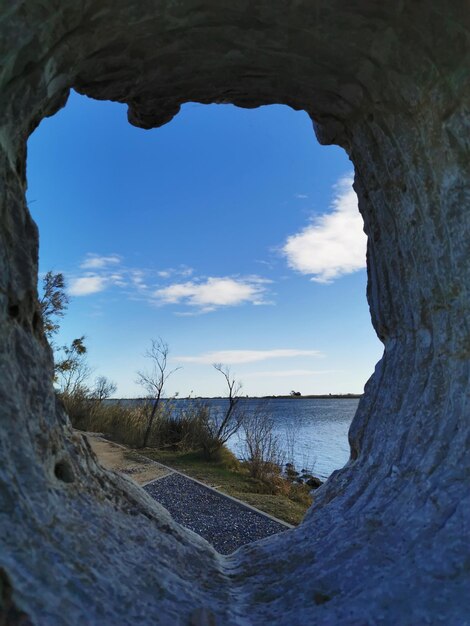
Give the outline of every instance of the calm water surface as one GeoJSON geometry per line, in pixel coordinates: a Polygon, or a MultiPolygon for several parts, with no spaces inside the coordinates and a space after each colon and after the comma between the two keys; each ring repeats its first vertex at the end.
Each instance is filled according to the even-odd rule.
{"type": "MultiPolygon", "coordinates": [[[[244,408],[251,413],[260,410],[267,411],[274,420],[276,432],[279,436],[279,440],[288,462],[292,456],[298,472],[303,468],[312,470],[314,474],[323,479],[327,478],[334,470],[340,468],[347,462],[349,457],[348,430],[358,405],[359,399],[276,399],[263,401],[250,399],[242,399],[244,408]]],[[[227,444],[238,456],[242,456],[243,444],[242,436],[236,434],[227,444]]],[[[212,399],[208,401],[212,408],[222,410],[225,404],[223,400],[212,399]]]]}

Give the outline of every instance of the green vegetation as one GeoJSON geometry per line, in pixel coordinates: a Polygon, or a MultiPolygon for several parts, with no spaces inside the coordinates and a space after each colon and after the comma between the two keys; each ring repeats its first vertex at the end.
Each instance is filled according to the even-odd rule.
{"type": "Polygon", "coordinates": [[[52,347],[54,347],[53,342],[54,335],[59,331],[60,326],[59,319],[63,317],[68,307],[69,299],[65,290],[65,280],[63,274],[49,271],[43,278],[42,285],[42,296],[39,300],[39,304],[41,309],[44,333],[48,339],[52,347]]]}
{"type": "Polygon", "coordinates": [[[60,331],[60,321],[64,316],[69,304],[70,300],[66,292],[66,284],[63,274],[49,271],[43,278],[42,285],[42,295],[39,300],[42,317],[42,329],[54,353],[54,376],[53,381],[57,388],[57,395],[63,402],[67,411],[80,411],[86,406],[95,408],[116,391],[116,385],[103,376],[96,378],[92,387],[88,382],[93,371],[87,361],[87,349],[84,336],[75,339],[68,345],[58,346],[54,341],[55,335],[60,331]]]}
{"type": "Polygon", "coordinates": [[[284,479],[279,473],[270,480],[259,480],[251,477],[248,464],[244,462],[239,462],[231,452],[223,447],[217,460],[208,462],[201,451],[183,452],[167,450],[149,449],[138,452],[151,459],[164,464],[220,490],[229,495],[237,498],[271,515],[294,525],[299,524],[312,502],[312,498],[309,493],[311,489],[307,485],[284,479]]]}

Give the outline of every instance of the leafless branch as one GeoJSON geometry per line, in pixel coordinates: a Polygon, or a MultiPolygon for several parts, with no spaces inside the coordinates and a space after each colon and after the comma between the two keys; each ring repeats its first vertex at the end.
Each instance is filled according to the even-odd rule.
{"type": "Polygon", "coordinates": [[[137,371],[137,383],[145,388],[149,394],[153,399],[153,405],[144,437],[143,447],[147,446],[148,440],[152,426],[164,389],[165,384],[169,377],[182,367],[177,367],[167,372],[168,364],[169,346],[164,340],[159,338],[151,340],[151,346],[144,355],[151,363],[149,370],[137,371]]]}
{"type": "Polygon", "coordinates": [[[238,405],[240,400],[240,392],[242,385],[232,373],[229,367],[219,363],[213,363],[214,369],[222,374],[225,379],[228,390],[228,406],[225,412],[221,415],[215,414],[211,416],[210,428],[211,428],[214,441],[220,446],[226,443],[240,428],[244,420],[245,415],[238,405]]]}

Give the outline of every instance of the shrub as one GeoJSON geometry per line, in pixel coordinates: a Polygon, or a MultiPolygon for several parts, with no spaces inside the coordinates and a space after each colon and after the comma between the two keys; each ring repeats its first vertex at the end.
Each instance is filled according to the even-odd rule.
{"type": "Polygon", "coordinates": [[[280,475],[283,459],[281,448],[278,436],[274,432],[274,421],[263,408],[248,416],[246,416],[242,426],[244,437],[243,457],[250,474],[252,478],[264,480],[275,476],[280,475]]]}

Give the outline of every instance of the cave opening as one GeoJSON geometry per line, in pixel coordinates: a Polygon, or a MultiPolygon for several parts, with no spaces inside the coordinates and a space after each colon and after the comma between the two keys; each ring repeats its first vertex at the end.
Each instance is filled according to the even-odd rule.
{"type": "Polygon", "coordinates": [[[1,568],[8,587],[7,608],[37,623],[234,623],[393,623],[412,622],[461,623],[467,614],[468,454],[469,327],[468,266],[468,144],[465,129],[468,27],[466,3],[437,0],[424,11],[419,3],[324,2],[302,3],[162,2],[128,2],[78,3],[66,0],[37,7],[16,3],[2,13],[1,131],[0,266],[2,457],[1,477],[1,568]],[[292,532],[242,548],[233,557],[219,558],[210,547],[180,527],[138,490],[97,465],[85,441],[72,432],[53,393],[51,355],[37,328],[37,233],[25,201],[25,148],[28,135],[41,119],[59,110],[72,86],[87,96],[129,104],[129,122],[143,128],[159,127],[174,117],[184,102],[228,103],[251,107],[280,103],[309,112],[320,143],[344,146],[355,165],[355,186],[367,237],[368,297],[373,325],[386,350],[370,379],[349,432],[354,458],[325,483],[304,523],[292,532]],[[66,463],[74,480],[66,483],[55,475],[56,462],[66,463]]]}
{"type": "MultiPolygon", "coordinates": [[[[60,346],[85,335],[89,361],[100,369],[88,368],[80,383],[85,393],[99,374],[117,382],[116,398],[137,398],[144,390],[133,383],[146,345],[156,326],[171,346],[173,364],[180,365],[178,354],[183,355],[184,368],[166,394],[171,398],[221,396],[225,390],[211,372],[211,363],[226,359],[244,385],[242,395],[253,398],[247,412],[272,416],[279,460],[324,480],[349,459],[347,432],[357,407],[357,398],[381,353],[365,301],[365,238],[352,185],[351,165],[342,149],[317,145],[308,115],[278,105],[251,111],[229,106],[187,104],[172,123],[153,131],[135,130],[126,123],[122,104],[93,101],[73,92],[66,107],[35,130],[28,143],[28,203],[40,230],[40,276],[51,270],[64,272],[72,303],[60,321],[61,333],[50,337],[60,361],[60,346]],[[302,402],[287,401],[287,397],[302,398],[302,402]]],[[[238,434],[227,443],[239,458],[246,456],[246,439],[238,434]]],[[[99,426],[72,414],[72,424],[82,430],[104,430],[99,426]]],[[[59,378],[56,386],[64,391],[65,380],[59,378]]]]}

